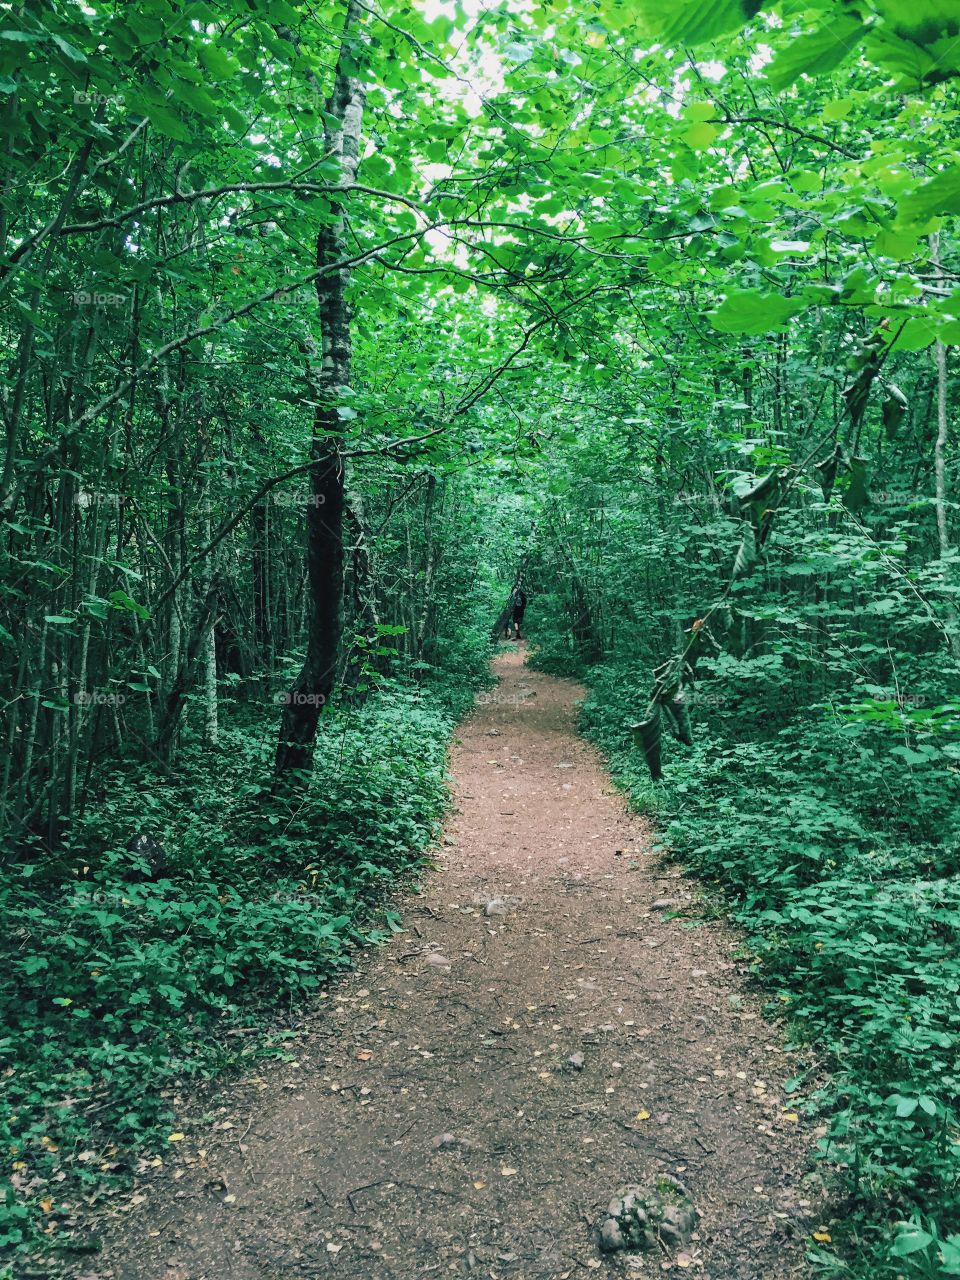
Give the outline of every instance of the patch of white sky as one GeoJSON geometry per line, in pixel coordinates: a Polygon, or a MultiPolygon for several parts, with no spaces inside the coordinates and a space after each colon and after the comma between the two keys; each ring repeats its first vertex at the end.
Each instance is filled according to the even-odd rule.
{"type": "MultiPolygon", "coordinates": [[[[488,42],[471,48],[470,33],[487,8],[482,0],[422,0],[421,7],[424,19],[430,23],[442,17],[460,26],[452,41],[456,50],[452,64],[457,74],[456,78],[439,81],[438,90],[444,96],[458,99],[468,118],[475,119],[484,111],[484,100],[501,92],[505,86],[503,62],[488,42]]],[[[448,257],[452,254],[455,264],[464,270],[468,265],[468,256],[464,246],[456,243],[443,230],[431,229],[425,233],[425,239],[436,256],[448,257]]],[[[431,162],[419,165],[419,172],[431,184],[451,177],[453,169],[449,163],[431,162]]]]}

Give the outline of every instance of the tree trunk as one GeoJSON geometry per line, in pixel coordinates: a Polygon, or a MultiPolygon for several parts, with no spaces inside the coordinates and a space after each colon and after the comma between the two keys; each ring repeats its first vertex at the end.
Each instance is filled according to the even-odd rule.
{"type": "MultiPolygon", "coordinates": [[[[941,559],[946,559],[951,551],[946,501],[946,475],[945,454],[948,435],[946,346],[938,337],[935,342],[935,364],[937,375],[937,432],[934,451],[936,512],[939,552],[941,559]]],[[[950,649],[954,658],[960,658],[960,636],[958,630],[956,609],[948,603],[947,612],[947,636],[950,649]]],[[[931,256],[937,278],[943,279],[940,263],[939,244],[939,233],[934,233],[930,238],[931,256]]]]}
{"type": "MultiPolygon", "coordinates": [[[[315,411],[311,454],[310,491],[306,513],[308,601],[307,650],[303,668],[285,697],[275,764],[278,777],[311,766],[320,713],[333,689],[342,627],[344,471],[339,440],[351,385],[352,348],[349,311],[346,299],[349,271],[344,269],[317,278],[316,287],[323,345],[321,366],[315,377],[318,405],[315,411]]],[[[357,71],[359,6],[352,0],[348,6],[333,89],[326,105],[326,113],[337,125],[325,128],[326,151],[340,158],[340,186],[349,186],[356,176],[365,91],[357,71]]],[[[320,228],[316,242],[317,266],[321,268],[345,255],[345,226],[341,203],[335,221],[320,228]]]]}
{"type": "MultiPolygon", "coordinates": [[[[434,580],[438,557],[438,550],[433,534],[433,510],[436,485],[436,477],[432,474],[428,476],[424,512],[424,528],[425,562],[422,600],[416,635],[415,655],[418,662],[423,662],[433,598],[434,580]]],[[[422,671],[418,669],[418,682],[422,676],[422,671]]]]}
{"type": "MultiPolygon", "coordinates": [[[[207,744],[213,746],[217,745],[219,737],[218,698],[216,645],[216,608],[212,612],[203,645],[204,654],[204,738],[207,744]]],[[[206,572],[205,593],[209,594],[214,588],[214,558],[209,558],[206,572]]],[[[207,514],[205,524],[205,542],[209,543],[211,536],[211,525],[208,499],[207,514]]]]}

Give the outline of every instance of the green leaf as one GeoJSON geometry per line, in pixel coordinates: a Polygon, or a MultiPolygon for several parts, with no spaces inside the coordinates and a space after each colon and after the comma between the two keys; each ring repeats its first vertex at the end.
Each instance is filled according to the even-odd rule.
{"type": "Polygon", "coordinates": [[[895,349],[910,352],[919,351],[929,346],[937,336],[937,325],[934,318],[925,316],[910,319],[905,324],[896,339],[895,349]]]}
{"type": "Polygon", "coordinates": [[[127,593],[121,590],[116,590],[110,593],[109,600],[114,608],[132,612],[142,619],[147,620],[150,616],[149,611],[130,597],[127,593]]]}
{"type": "Polygon", "coordinates": [[[898,221],[909,223],[923,222],[935,215],[960,213],[960,165],[955,165],[922,185],[911,194],[902,198],[898,206],[898,221]]]}
{"type": "Polygon", "coordinates": [[[890,1250],[891,1256],[896,1257],[904,1257],[927,1248],[934,1241],[934,1236],[928,1232],[917,1227],[909,1227],[898,1235],[890,1250]]]}
{"type": "Polygon", "coordinates": [[[789,86],[803,74],[814,76],[823,74],[834,69],[850,54],[855,51],[868,27],[853,16],[842,16],[809,34],[791,39],[788,45],[778,53],[766,71],[766,79],[773,91],[780,91],[789,86]]]}
{"type": "Polygon", "coordinates": [[[951,1236],[945,1241],[940,1241],[940,1257],[941,1265],[945,1273],[950,1276],[960,1276],[960,1236],[951,1236]]]}
{"type": "Polygon", "coordinates": [[[846,118],[850,113],[854,104],[852,98],[843,98],[828,103],[824,106],[822,114],[825,121],[830,122],[838,121],[846,118]]]}
{"type": "Polygon", "coordinates": [[[664,42],[691,45],[702,44],[746,24],[762,7],[758,0],[682,0],[678,3],[665,4],[658,0],[641,0],[636,6],[644,31],[664,42]]]}
{"type": "Polygon", "coordinates": [[[878,234],[874,243],[877,252],[885,256],[900,262],[906,262],[917,256],[919,251],[918,236],[916,232],[882,229],[878,234]]]}
{"type": "Polygon", "coordinates": [[[51,38],[57,47],[72,61],[82,64],[87,62],[86,55],[56,33],[53,33],[51,38]]]}
{"type": "Polygon", "coordinates": [[[803,309],[803,303],[774,293],[765,294],[755,288],[729,293],[719,308],[710,314],[709,318],[714,328],[727,333],[761,334],[786,329],[792,316],[803,309]]]}
{"type": "Polygon", "coordinates": [[[206,43],[199,46],[198,53],[200,62],[217,79],[226,79],[231,77],[237,72],[238,68],[219,46],[213,43],[206,43]]]}
{"type": "Polygon", "coordinates": [[[716,126],[701,121],[692,125],[681,134],[684,140],[694,150],[704,150],[710,146],[720,132],[716,126]]]}
{"type": "Polygon", "coordinates": [[[177,81],[175,95],[192,109],[202,115],[217,115],[219,110],[218,104],[204,87],[185,80],[177,81]]]}
{"type": "Polygon", "coordinates": [[[189,141],[191,136],[190,132],[180,119],[166,107],[151,102],[146,109],[145,113],[154,129],[163,135],[179,141],[189,141]]]}

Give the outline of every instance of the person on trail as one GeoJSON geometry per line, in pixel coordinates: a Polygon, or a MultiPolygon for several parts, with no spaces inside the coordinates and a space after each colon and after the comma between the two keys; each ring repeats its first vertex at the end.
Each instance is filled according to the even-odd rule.
{"type": "Polygon", "coordinates": [[[511,628],[514,630],[513,639],[522,640],[521,627],[527,601],[527,596],[519,582],[514,590],[510,600],[511,613],[505,633],[507,639],[511,638],[511,628]]]}

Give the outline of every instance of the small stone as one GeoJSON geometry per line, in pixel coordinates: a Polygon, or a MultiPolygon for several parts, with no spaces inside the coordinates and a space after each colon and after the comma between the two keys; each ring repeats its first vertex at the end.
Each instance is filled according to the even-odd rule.
{"type": "Polygon", "coordinates": [[[600,1229],[600,1249],[605,1252],[613,1252],[624,1249],[626,1245],[626,1241],[616,1218],[610,1217],[604,1221],[600,1229]]]}
{"type": "Polygon", "coordinates": [[[666,909],[671,907],[680,905],[680,900],[673,898],[662,898],[652,902],[652,909],[666,909]]]}
{"type": "Polygon", "coordinates": [[[660,1175],[654,1187],[632,1186],[621,1188],[609,1204],[606,1217],[600,1226],[601,1249],[623,1248],[629,1250],[675,1249],[688,1243],[697,1224],[698,1214],[689,1203],[689,1192],[680,1180],[670,1175],[660,1175]],[[623,1244],[613,1245],[615,1239],[623,1240],[623,1244]],[[610,1240],[611,1244],[604,1244],[604,1239],[610,1240]]]}
{"type": "Polygon", "coordinates": [[[582,1051],[578,1051],[567,1057],[567,1062],[575,1071],[583,1071],[585,1063],[585,1056],[582,1051]]]}
{"type": "Polygon", "coordinates": [[[440,968],[445,968],[449,969],[451,966],[451,961],[439,952],[432,952],[425,957],[425,963],[432,966],[440,968]]]}
{"type": "Polygon", "coordinates": [[[432,1141],[431,1145],[434,1150],[438,1151],[469,1150],[472,1144],[466,1139],[459,1137],[451,1132],[446,1132],[436,1136],[432,1141]]]}
{"type": "Polygon", "coordinates": [[[487,917],[504,916],[508,915],[508,908],[505,902],[499,898],[495,898],[487,902],[485,909],[485,914],[487,917]]]}

